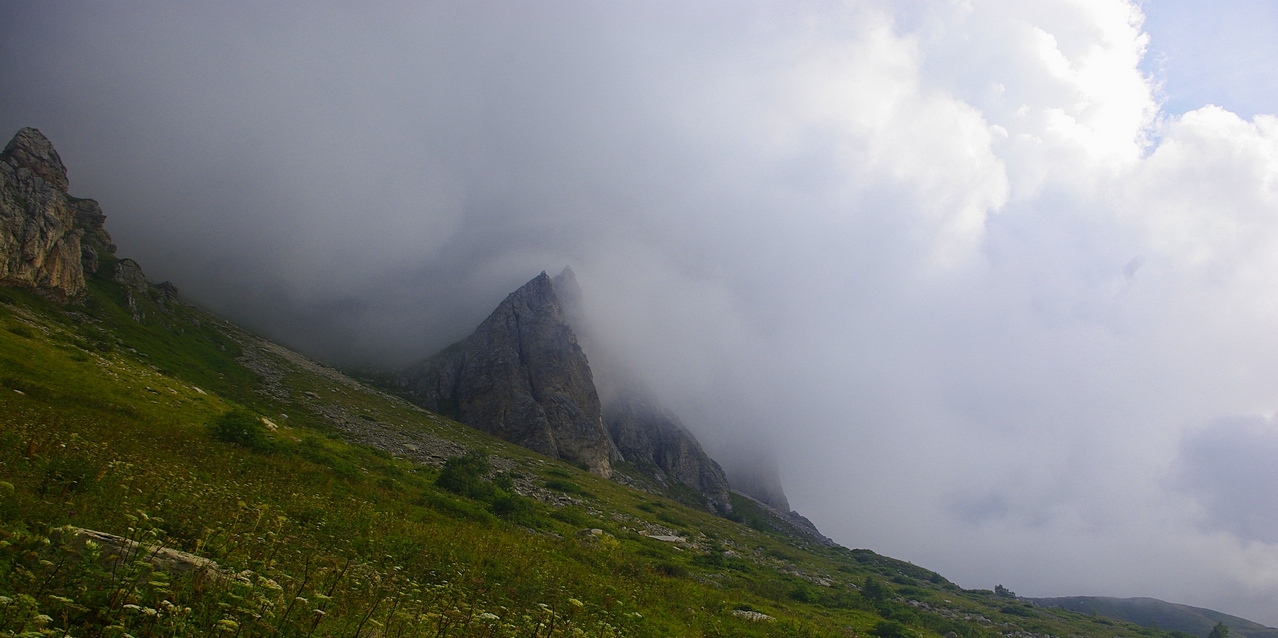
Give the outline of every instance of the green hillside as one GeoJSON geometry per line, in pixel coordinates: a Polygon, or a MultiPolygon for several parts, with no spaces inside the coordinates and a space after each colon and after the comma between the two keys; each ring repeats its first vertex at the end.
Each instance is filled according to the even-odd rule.
{"type": "Polygon", "coordinates": [[[1278,638],[1278,629],[1270,628],[1245,619],[1212,610],[1167,602],[1151,598],[1124,598],[1085,596],[1027,599],[1043,607],[1055,607],[1132,622],[1144,626],[1153,626],[1199,638],[1207,638],[1218,623],[1227,625],[1231,638],[1278,638]]]}
{"type": "Polygon", "coordinates": [[[110,279],[114,257],[106,255],[84,298],[63,306],[21,289],[0,287],[0,636],[858,636],[1147,636],[1165,636],[1163,632],[1061,610],[1044,609],[988,591],[964,591],[933,572],[868,551],[828,547],[801,537],[744,497],[736,497],[736,523],[535,454],[425,411],[247,333],[156,288],[132,293],[110,279]],[[113,544],[84,529],[125,537],[113,544]],[[160,548],[186,552],[165,563],[160,548]]]}

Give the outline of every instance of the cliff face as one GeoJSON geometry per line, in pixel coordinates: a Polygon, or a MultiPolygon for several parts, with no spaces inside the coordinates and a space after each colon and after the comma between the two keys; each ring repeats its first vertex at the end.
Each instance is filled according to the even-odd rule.
{"type": "Polygon", "coordinates": [[[617,453],[603,426],[601,408],[588,362],[566,320],[550,278],[544,272],[507,297],[473,334],[442,352],[401,372],[398,381],[421,406],[449,415],[466,424],[541,453],[575,462],[598,474],[610,477],[617,453]]]}
{"type": "Polygon", "coordinates": [[[65,166],[47,138],[34,128],[24,128],[17,133],[0,154],[0,284],[21,286],[40,290],[62,301],[80,294],[85,288],[85,274],[96,271],[99,251],[115,251],[110,239],[103,227],[104,216],[96,201],[73,198],[68,193],[69,183],[65,166]]]}
{"type": "Polygon", "coordinates": [[[728,482],[722,468],[706,454],[697,440],[675,417],[650,398],[631,392],[610,401],[604,413],[604,422],[612,438],[625,460],[663,483],[673,479],[705,495],[710,510],[724,513],[731,511],[728,482]]]}

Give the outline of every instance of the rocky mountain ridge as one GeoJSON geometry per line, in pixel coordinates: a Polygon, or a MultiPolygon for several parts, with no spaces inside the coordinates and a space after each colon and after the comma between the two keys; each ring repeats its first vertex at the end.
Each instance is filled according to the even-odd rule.
{"type": "Polygon", "coordinates": [[[146,278],[139,264],[131,259],[103,259],[117,250],[104,226],[106,217],[97,201],[70,196],[67,169],[49,140],[37,128],[20,129],[0,154],[0,284],[29,288],[60,302],[73,301],[84,293],[89,277],[105,264],[111,266],[111,279],[123,285],[127,304],[133,318],[141,322],[144,315],[139,299],[145,294],[163,313],[168,305],[177,301],[177,288],[168,281],[153,286],[146,278]]]}
{"type": "Polygon", "coordinates": [[[612,476],[614,463],[623,460],[667,491],[678,483],[702,495],[704,509],[725,514],[732,511],[729,483],[721,467],[706,454],[694,436],[650,395],[634,386],[615,391],[606,408],[602,408],[594,375],[569,318],[579,319],[582,295],[570,267],[553,279],[543,272],[507,297],[471,335],[438,354],[401,371],[394,381],[413,401],[430,410],[444,413],[468,425],[547,455],[567,459],[605,477],[612,476]]]}
{"type": "Polygon", "coordinates": [[[548,456],[569,460],[605,477],[612,476],[612,462],[621,457],[603,426],[601,405],[587,360],[565,318],[550,278],[544,272],[505,298],[471,335],[438,354],[400,372],[395,381],[416,404],[548,456]]]}
{"type": "Polygon", "coordinates": [[[610,401],[604,412],[604,421],[609,434],[625,460],[663,484],[673,481],[679,482],[704,495],[711,510],[725,513],[731,511],[729,483],[721,467],[706,454],[697,440],[674,415],[664,409],[653,398],[635,393],[629,393],[610,401]]]}
{"type": "MultiPolygon", "coordinates": [[[[730,487],[723,471],[679,420],[649,395],[633,387],[619,393],[603,406],[589,364],[567,317],[580,314],[581,292],[570,268],[553,280],[543,273],[507,297],[472,336],[402,373],[397,381],[415,403],[548,456],[564,458],[604,477],[613,475],[613,463],[623,460],[665,489],[679,483],[704,496],[704,508],[719,513],[731,512],[730,487]]],[[[140,322],[154,309],[162,313],[178,300],[176,287],[169,283],[150,284],[137,261],[113,257],[116,248],[104,227],[105,217],[97,201],[70,196],[68,170],[50,141],[36,128],[20,129],[0,154],[0,284],[29,288],[60,302],[71,302],[84,295],[89,278],[102,267],[111,268],[111,278],[122,286],[132,319],[140,322]]],[[[781,507],[772,513],[785,519],[789,508],[781,507]]]]}
{"type": "Polygon", "coordinates": [[[86,285],[85,272],[92,273],[98,268],[100,251],[114,252],[115,248],[103,226],[105,217],[96,201],[71,197],[67,170],[49,140],[36,128],[22,128],[0,153],[0,284],[21,286],[38,290],[60,300],[70,299],[82,293],[86,285]]]}

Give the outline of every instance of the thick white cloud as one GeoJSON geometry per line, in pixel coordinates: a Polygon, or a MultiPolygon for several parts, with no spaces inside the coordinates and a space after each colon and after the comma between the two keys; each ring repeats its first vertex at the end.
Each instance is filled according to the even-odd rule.
{"type": "Polygon", "coordinates": [[[1141,72],[1151,43],[1139,5],[1123,0],[865,2],[502,6],[500,12],[468,5],[300,12],[259,6],[166,5],[133,13],[45,4],[0,17],[0,125],[42,127],[70,165],[73,193],[101,198],[122,251],[208,304],[288,342],[332,357],[400,362],[461,337],[508,291],[543,269],[575,266],[598,339],[611,345],[725,460],[775,450],[792,504],[839,541],[915,561],[971,587],[1008,586],[1025,595],[1152,595],[1278,623],[1278,546],[1264,528],[1278,509],[1238,494],[1278,492],[1278,478],[1213,470],[1236,453],[1259,464],[1273,454],[1278,318],[1278,120],[1205,105],[1178,114],[1159,111],[1160,81],[1141,72]]]}

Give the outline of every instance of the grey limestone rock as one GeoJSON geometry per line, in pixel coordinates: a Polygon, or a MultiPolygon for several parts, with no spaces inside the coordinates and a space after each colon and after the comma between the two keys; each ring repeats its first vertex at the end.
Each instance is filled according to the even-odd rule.
{"type": "Polygon", "coordinates": [[[38,129],[27,127],[20,130],[6,146],[3,153],[4,159],[15,166],[28,169],[31,173],[40,178],[52,188],[65,193],[69,187],[68,172],[51,143],[38,129]]]}
{"type": "Polygon", "coordinates": [[[721,467],[706,454],[697,440],[674,415],[665,410],[653,399],[637,392],[620,395],[609,403],[604,413],[604,421],[616,446],[627,461],[661,481],[676,480],[704,495],[711,510],[723,513],[731,512],[728,481],[721,467]]]}
{"type": "Polygon", "coordinates": [[[67,191],[69,183],[65,166],[47,138],[34,128],[24,128],[17,133],[0,154],[0,285],[15,285],[41,290],[63,301],[81,293],[85,287],[85,272],[95,272],[100,249],[110,251],[114,248],[102,224],[105,218],[96,201],[71,197],[67,191]]]}
{"type": "Polygon", "coordinates": [[[426,408],[455,418],[463,423],[541,453],[575,462],[602,476],[612,476],[611,462],[619,456],[604,428],[601,407],[588,362],[566,320],[550,278],[544,272],[507,297],[473,334],[442,352],[403,371],[397,381],[414,401],[426,408]]]}

